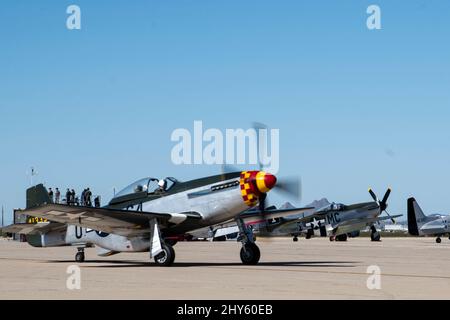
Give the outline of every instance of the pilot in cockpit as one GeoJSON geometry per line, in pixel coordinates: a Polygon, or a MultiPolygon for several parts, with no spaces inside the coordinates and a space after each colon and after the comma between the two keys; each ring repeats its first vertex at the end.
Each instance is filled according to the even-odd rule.
{"type": "Polygon", "coordinates": [[[136,193],[143,192],[147,191],[147,186],[143,185],[139,185],[141,184],[137,185],[134,189],[135,194],[136,193]]]}
{"type": "Polygon", "coordinates": [[[167,183],[165,179],[160,179],[158,183],[159,189],[158,187],[158,192],[162,192],[161,193],[166,191],[167,183]]]}

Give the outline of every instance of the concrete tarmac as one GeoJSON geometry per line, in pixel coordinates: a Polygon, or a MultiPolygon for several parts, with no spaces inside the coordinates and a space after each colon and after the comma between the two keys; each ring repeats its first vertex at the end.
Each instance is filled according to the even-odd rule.
{"type": "Polygon", "coordinates": [[[444,238],[441,244],[436,244],[434,238],[385,238],[379,243],[373,243],[367,238],[351,239],[347,242],[331,242],[327,239],[301,239],[296,243],[287,238],[257,239],[263,256],[258,266],[245,266],[240,263],[239,252],[241,245],[236,242],[182,242],[175,245],[176,257],[175,265],[169,268],[157,267],[150,261],[147,253],[137,253],[121,254],[106,258],[96,257],[96,249],[86,249],[86,263],[76,264],[73,259],[76,252],[75,247],[44,248],[34,248],[25,243],[0,240],[0,299],[173,299],[177,300],[192,299],[255,299],[259,300],[290,299],[450,299],[450,241],[444,238]],[[81,290],[68,290],[66,283],[69,276],[67,269],[72,265],[79,265],[81,272],[81,290]],[[381,289],[368,289],[367,282],[374,279],[367,271],[369,266],[377,266],[381,272],[380,281],[381,289]]]}

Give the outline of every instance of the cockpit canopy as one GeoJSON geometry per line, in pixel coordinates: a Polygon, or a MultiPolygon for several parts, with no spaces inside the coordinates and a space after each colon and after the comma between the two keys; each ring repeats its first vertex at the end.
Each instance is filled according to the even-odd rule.
{"type": "Polygon", "coordinates": [[[179,181],[172,177],[168,177],[164,179],[165,183],[164,189],[163,191],[158,183],[160,179],[148,177],[149,178],[144,178],[137,181],[133,183],[126,187],[116,194],[114,198],[118,198],[130,195],[146,192],[149,194],[151,194],[156,192],[167,191],[174,187],[179,181]]]}
{"type": "Polygon", "coordinates": [[[324,207],[319,209],[318,212],[322,212],[337,211],[343,211],[345,207],[346,206],[340,203],[334,203],[334,202],[324,207]]]}

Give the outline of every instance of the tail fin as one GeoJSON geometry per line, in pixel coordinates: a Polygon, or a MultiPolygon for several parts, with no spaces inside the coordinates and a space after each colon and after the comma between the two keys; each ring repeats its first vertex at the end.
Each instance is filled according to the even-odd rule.
{"type": "Polygon", "coordinates": [[[408,217],[408,230],[410,234],[415,236],[419,236],[418,223],[426,219],[426,217],[422,210],[415,199],[416,198],[409,198],[408,201],[407,211],[408,217]]]}
{"type": "Polygon", "coordinates": [[[26,190],[26,207],[27,209],[37,207],[46,204],[52,204],[53,202],[50,197],[47,190],[46,189],[43,185],[44,184],[39,184],[37,185],[32,187],[26,190]]]}

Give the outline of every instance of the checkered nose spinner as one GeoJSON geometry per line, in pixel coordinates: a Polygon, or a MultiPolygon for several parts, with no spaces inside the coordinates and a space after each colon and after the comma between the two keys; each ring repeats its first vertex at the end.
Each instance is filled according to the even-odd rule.
{"type": "Polygon", "coordinates": [[[259,199],[272,189],[274,188],[277,182],[277,178],[273,175],[262,171],[245,171],[241,173],[240,180],[240,185],[242,197],[245,203],[250,207],[255,207],[258,203],[259,199]]]}

